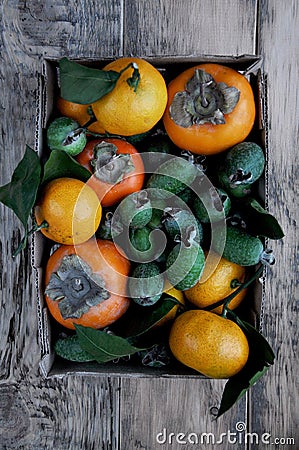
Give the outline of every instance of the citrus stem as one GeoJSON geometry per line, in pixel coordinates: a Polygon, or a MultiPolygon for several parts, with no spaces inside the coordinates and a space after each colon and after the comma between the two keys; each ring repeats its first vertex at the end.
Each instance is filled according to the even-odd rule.
{"type": "Polygon", "coordinates": [[[111,138],[115,138],[123,140],[126,140],[124,136],[117,135],[115,134],[111,134],[107,132],[103,133],[99,133],[93,132],[89,130],[86,130],[86,133],[91,136],[96,137],[102,138],[105,139],[111,138]]]}
{"type": "Polygon", "coordinates": [[[129,86],[133,88],[134,92],[136,92],[140,81],[140,74],[138,66],[136,63],[132,63],[133,71],[133,73],[131,77],[127,79],[127,84],[128,82],[129,86]]]}
{"type": "Polygon", "coordinates": [[[250,284],[262,274],[264,268],[264,264],[261,264],[251,277],[245,282],[241,284],[240,285],[235,291],[225,298],[215,303],[204,308],[205,310],[209,311],[215,308],[223,305],[223,309],[222,316],[226,318],[226,315],[229,303],[243,290],[247,288],[250,284]]]}
{"type": "Polygon", "coordinates": [[[13,256],[14,259],[21,251],[25,249],[28,241],[28,237],[37,231],[41,230],[42,228],[46,228],[48,227],[48,223],[45,221],[44,221],[39,225],[38,226],[35,222],[31,230],[28,231],[26,228],[25,233],[25,235],[23,239],[21,241],[18,247],[14,252],[12,256],[13,256]]]}
{"type": "Polygon", "coordinates": [[[90,105],[87,110],[87,111],[90,116],[90,118],[82,127],[86,132],[88,127],[89,126],[95,122],[97,121],[97,119],[94,113],[91,105],[90,105]]]}

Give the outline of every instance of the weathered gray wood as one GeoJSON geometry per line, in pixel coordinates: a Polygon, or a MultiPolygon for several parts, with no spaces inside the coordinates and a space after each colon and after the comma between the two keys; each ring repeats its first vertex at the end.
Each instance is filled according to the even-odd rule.
{"type": "Polygon", "coordinates": [[[63,56],[76,57],[84,57],[117,56],[122,55],[123,0],[103,1],[73,0],[67,3],[62,0],[41,2],[37,1],[26,2],[13,0],[3,0],[4,18],[3,22],[5,29],[4,37],[7,48],[11,50],[11,57],[13,52],[22,59],[25,55],[37,58],[59,58],[63,56]]]}
{"type": "MultiPolygon", "coordinates": [[[[149,450],[159,448],[163,449],[198,448],[213,449],[217,444],[223,449],[230,449],[231,445],[225,437],[221,438],[221,434],[229,431],[236,432],[235,426],[239,422],[246,422],[246,404],[245,399],[237,404],[233,411],[226,414],[217,420],[215,418],[220,402],[225,380],[189,379],[188,380],[170,379],[144,380],[122,380],[121,403],[120,415],[121,421],[120,448],[145,449],[149,450]],[[184,445],[178,441],[185,441],[186,445],[184,445]]],[[[245,448],[245,445],[239,445],[238,449],[245,448]]]]}
{"type": "Polygon", "coordinates": [[[119,384],[117,380],[106,379],[102,380],[97,377],[76,377],[70,376],[60,380],[50,380],[46,381],[39,377],[24,381],[20,384],[5,384],[0,387],[0,415],[1,419],[0,436],[0,449],[23,448],[27,450],[54,449],[60,450],[75,449],[118,449],[119,429],[119,384]]]}
{"type": "Polygon", "coordinates": [[[124,53],[136,55],[195,55],[204,54],[208,55],[255,54],[256,38],[256,22],[257,0],[226,0],[218,1],[178,0],[174,1],[160,0],[151,1],[143,0],[125,0],[125,22],[124,53]]]}
{"type": "MultiPolygon", "coordinates": [[[[271,443],[275,438],[296,438],[296,444],[274,446],[274,448],[294,448],[298,446],[298,359],[296,353],[296,347],[298,343],[298,333],[296,315],[296,279],[297,271],[296,258],[298,238],[296,227],[298,219],[298,209],[297,154],[299,130],[298,125],[298,113],[299,97],[297,88],[298,80],[298,31],[299,7],[298,2],[286,2],[262,0],[260,4],[260,13],[258,51],[264,56],[264,66],[268,81],[269,153],[269,195],[268,204],[269,210],[279,219],[286,237],[281,241],[269,243],[273,249],[278,263],[269,271],[266,281],[266,291],[267,295],[264,313],[264,333],[272,344],[276,354],[276,363],[251,392],[250,403],[250,431],[271,433],[271,443]]],[[[255,444],[251,448],[260,448],[255,444]]]]}

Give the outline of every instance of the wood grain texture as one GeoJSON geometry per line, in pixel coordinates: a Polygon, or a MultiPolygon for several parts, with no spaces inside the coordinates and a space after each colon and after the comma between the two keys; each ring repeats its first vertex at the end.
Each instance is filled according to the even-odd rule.
{"type": "MultiPolygon", "coordinates": [[[[124,379],[74,375],[48,380],[41,378],[38,366],[40,356],[34,278],[30,268],[30,254],[27,250],[13,262],[11,255],[22,234],[20,223],[8,209],[0,205],[0,258],[1,282],[0,337],[0,448],[76,450],[87,449],[128,450],[142,448],[150,450],[158,448],[180,449],[183,445],[156,446],[156,434],[165,427],[169,432],[214,433],[217,438],[221,432],[234,431],[237,421],[245,421],[248,429],[257,433],[268,432],[277,436],[292,436],[296,431],[296,370],[291,376],[291,364],[295,364],[295,346],[297,342],[294,315],[295,262],[296,178],[291,156],[297,145],[298,121],[293,118],[298,104],[296,53],[296,34],[298,19],[298,9],[296,0],[289,0],[288,8],[277,0],[212,0],[208,2],[192,0],[178,1],[97,0],[43,1],[4,0],[0,7],[1,20],[0,51],[0,112],[0,185],[7,183],[27,144],[34,146],[37,79],[43,58],[56,59],[62,56],[93,58],[120,56],[132,53],[138,56],[208,54],[225,55],[261,52],[264,56],[269,86],[270,152],[269,209],[279,218],[287,235],[284,241],[275,243],[274,250],[279,257],[267,280],[267,299],[264,321],[264,331],[277,352],[277,363],[252,390],[248,402],[245,398],[219,421],[213,421],[213,407],[219,405],[224,382],[215,380],[124,379]],[[256,33],[256,15],[259,19],[257,44],[256,33]]],[[[220,448],[231,449],[231,445],[224,442],[220,448]]],[[[238,449],[251,447],[240,444],[238,449]]]]}
{"type": "MultiPolygon", "coordinates": [[[[221,438],[221,433],[226,433],[230,430],[235,433],[235,426],[239,421],[246,422],[246,399],[241,400],[235,408],[217,420],[215,418],[220,402],[225,380],[191,379],[184,380],[176,379],[162,379],[144,380],[122,380],[120,417],[121,423],[120,444],[122,449],[143,449],[149,450],[161,448],[161,450],[172,449],[177,450],[181,448],[204,448],[208,450],[212,450],[221,438]],[[187,444],[178,443],[177,439],[185,440],[187,444]],[[198,446],[191,443],[196,444],[196,438],[198,446]],[[205,435],[207,432],[210,436],[205,435]],[[181,433],[186,436],[179,435],[181,433]]],[[[231,449],[231,445],[224,438],[220,449],[227,450],[231,449]]],[[[246,448],[240,444],[239,449],[246,448]]]]}
{"type": "MultiPolygon", "coordinates": [[[[251,391],[250,406],[250,431],[269,432],[273,438],[296,438],[296,446],[289,445],[284,448],[298,448],[298,412],[299,408],[298,387],[298,330],[296,316],[298,309],[297,273],[298,237],[296,225],[298,221],[298,197],[297,154],[299,131],[299,117],[298,113],[299,97],[297,88],[299,68],[298,61],[298,40],[299,6],[298,2],[288,2],[288,7],[277,0],[273,1],[264,0],[260,1],[258,50],[264,58],[264,66],[268,81],[268,112],[269,130],[268,134],[269,154],[268,168],[269,172],[269,190],[268,209],[277,217],[286,235],[282,241],[269,242],[276,256],[277,262],[268,272],[266,283],[266,300],[264,312],[264,332],[272,345],[276,354],[276,362],[269,372],[251,391]]],[[[279,445],[273,445],[272,448],[283,448],[279,445]]],[[[259,448],[256,444],[251,448],[259,448]]]]}
{"type": "Polygon", "coordinates": [[[112,382],[108,379],[102,380],[97,377],[76,377],[70,376],[60,380],[45,380],[41,378],[37,378],[31,383],[24,379],[22,383],[5,384],[0,387],[0,412],[1,416],[0,437],[0,449],[6,449],[22,448],[27,450],[54,449],[60,450],[75,449],[119,449],[119,387],[118,382],[112,382]]]}
{"type": "Polygon", "coordinates": [[[14,46],[18,53],[32,56],[36,58],[59,58],[63,56],[76,57],[86,57],[117,56],[122,54],[123,38],[123,0],[104,1],[88,0],[73,0],[69,2],[62,0],[55,1],[49,0],[42,2],[36,0],[28,2],[21,0],[3,0],[2,5],[4,13],[4,21],[5,33],[9,46],[14,46]]]}
{"type": "Polygon", "coordinates": [[[143,0],[125,0],[124,55],[143,55],[147,56],[156,55],[195,55],[202,54],[211,55],[254,54],[256,43],[256,22],[257,0],[226,0],[218,1],[178,0],[174,1],[160,0],[151,1],[143,0]],[[237,34],[230,30],[238,30],[237,34]]]}

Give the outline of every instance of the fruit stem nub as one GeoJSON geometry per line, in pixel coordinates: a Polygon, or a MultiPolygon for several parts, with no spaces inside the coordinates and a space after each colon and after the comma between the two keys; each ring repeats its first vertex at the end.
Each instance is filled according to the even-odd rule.
{"type": "Polygon", "coordinates": [[[133,62],[132,64],[133,72],[132,76],[131,77],[127,79],[127,84],[128,82],[129,86],[133,88],[134,92],[136,92],[140,81],[141,76],[140,75],[139,69],[137,64],[133,62]]]}

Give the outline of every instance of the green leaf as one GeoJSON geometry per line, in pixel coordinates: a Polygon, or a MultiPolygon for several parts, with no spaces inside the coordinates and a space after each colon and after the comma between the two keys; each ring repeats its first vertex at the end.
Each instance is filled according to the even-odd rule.
{"type": "Polygon", "coordinates": [[[275,240],[280,239],[284,237],[283,231],[276,218],[265,210],[258,202],[258,201],[252,198],[250,198],[244,203],[242,208],[248,232],[257,236],[264,236],[275,240]]]}
{"type": "Polygon", "coordinates": [[[98,69],[86,67],[75,62],[71,61],[66,58],[62,58],[59,63],[60,76],[61,94],[62,98],[69,101],[81,104],[90,104],[98,100],[115,88],[116,83],[120,76],[120,73],[113,71],[106,71],[98,69]]]}
{"type": "Polygon", "coordinates": [[[179,301],[172,297],[162,297],[157,303],[152,306],[148,307],[142,307],[134,304],[130,312],[130,316],[126,320],[126,334],[129,339],[138,337],[146,333],[164,317],[165,317],[172,308],[177,304],[182,305],[179,301]]]}
{"type": "Polygon", "coordinates": [[[265,338],[251,325],[240,319],[233,313],[233,318],[245,333],[249,343],[249,358],[244,368],[237,374],[229,379],[226,384],[223,393],[221,403],[217,417],[219,417],[233,406],[247,391],[253,385],[263,376],[274,362],[275,356],[271,347],[265,338]]]}
{"type": "Polygon", "coordinates": [[[77,325],[75,327],[79,340],[80,345],[82,349],[92,355],[98,363],[104,363],[118,358],[136,353],[143,349],[132,346],[126,339],[107,333],[103,331],[77,325]]]}
{"type": "Polygon", "coordinates": [[[81,362],[87,362],[94,361],[94,357],[84,350],[82,349],[77,335],[72,335],[74,336],[69,336],[65,338],[61,338],[57,340],[54,347],[56,354],[65,359],[70,361],[81,362]]]}
{"type": "Polygon", "coordinates": [[[41,166],[40,161],[36,152],[28,146],[26,146],[25,154],[13,173],[10,183],[0,187],[0,200],[3,204],[12,209],[17,216],[21,221],[25,229],[27,229],[27,225],[30,214],[36,199],[37,193],[39,187],[41,175],[41,166]]]}
{"type": "Polygon", "coordinates": [[[66,177],[70,177],[79,179],[82,181],[86,181],[91,177],[91,173],[68,154],[66,152],[59,150],[53,150],[51,153],[49,158],[45,164],[44,169],[44,173],[43,177],[42,182],[45,183],[57,178],[66,177]]]}

